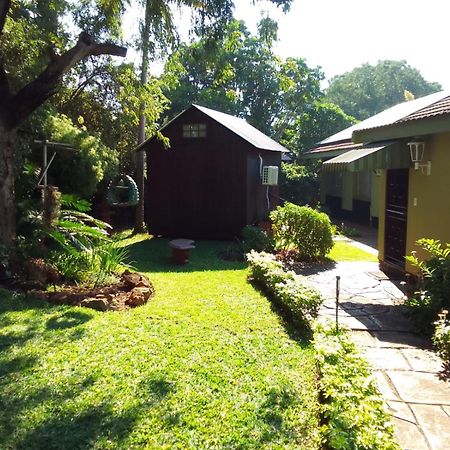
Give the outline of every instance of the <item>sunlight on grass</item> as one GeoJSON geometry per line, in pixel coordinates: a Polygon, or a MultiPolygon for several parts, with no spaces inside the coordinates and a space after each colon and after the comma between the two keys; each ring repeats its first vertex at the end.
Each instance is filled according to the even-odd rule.
{"type": "Polygon", "coordinates": [[[73,449],[77,448],[110,449],[149,448],[153,449],[192,448],[288,448],[320,449],[316,373],[311,346],[293,339],[265,297],[253,289],[246,279],[247,271],[242,263],[221,261],[216,254],[228,243],[198,242],[188,265],[180,267],[172,266],[167,239],[152,239],[140,235],[129,239],[130,258],[137,269],[146,272],[155,286],[156,294],[147,305],[130,311],[103,313],[81,308],[57,307],[0,291],[0,448],[46,449],[50,448],[73,449]]]}
{"type": "Polygon", "coordinates": [[[331,259],[338,262],[341,261],[355,261],[374,262],[378,262],[377,256],[367,252],[348,243],[344,241],[335,241],[333,248],[327,256],[327,258],[331,259]]]}

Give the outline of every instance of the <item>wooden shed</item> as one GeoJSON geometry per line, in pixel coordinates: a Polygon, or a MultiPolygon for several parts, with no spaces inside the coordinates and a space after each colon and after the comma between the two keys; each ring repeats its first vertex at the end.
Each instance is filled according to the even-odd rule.
{"type": "Polygon", "coordinates": [[[285,148],[247,123],[242,119],[197,105],[192,105],[160,130],[170,141],[170,148],[166,149],[161,141],[154,137],[143,143],[138,149],[146,151],[147,161],[147,176],[145,198],[145,218],[150,234],[173,237],[208,238],[228,238],[237,236],[245,225],[256,223],[267,218],[268,212],[278,204],[278,185],[264,185],[261,177],[264,165],[280,167],[282,152],[288,152],[285,148]]]}

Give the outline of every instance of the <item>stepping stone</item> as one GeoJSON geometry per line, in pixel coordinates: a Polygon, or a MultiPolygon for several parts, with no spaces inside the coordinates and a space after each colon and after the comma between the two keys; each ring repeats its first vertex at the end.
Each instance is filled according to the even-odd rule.
{"type": "Polygon", "coordinates": [[[432,352],[420,349],[409,348],[407,349],[403,349],[402,352],[414,370],[423,372],[438,373],[442,371],[443,365],[443,361],[436,355],[432,352]]]}
{"type": "Polygon", "coordinates": [[[390,380],[388,379],[383,371],[373,371],[373,377],[377,384],[379,390],[383,396],[386,401],[401,401],[397,394],[394,390],[390,383],[390,380]]]}
{"type": "Polygon", "coordinates": [[[419,424],[423,429],[432,449],[441,450],[450,448],[450,418],[440,406],[430,405],[417,405],[413,404],[411,407],[416,417],[419,424]]]}
{"type": "Polygon", "coordinates": [[[373,334],[377,342],[377,346],[381,347],[402,348],[429,348],[431,344],[427,340],[412,333],[407,332],[387,331],[374,331],[373,334]]]}
{"type": "Polygon", "coordinates": [[[348,327],[353,330],[370,330],[368,331],[376,330],[380,330],[380,326],[369,317],[367,316],[362,316],[358,318],[351,316],[347,317],[343,317],[339,316],[340,323],[344,324],[348,327]]]}
{"type": "Polygon", "coordinates": [[[354,330],[352,333],[352,339],[355,344],[359,347],[375,347],[377,344],[377,340],[372,336],[370,332],[366,331],[354,330]]]}
{"type": "Polygon", "coordinates": [[[450,406],[450,384],[440,381],[436,374],[410,371],[387,371],[386,373],[390,379],[399,394],[401,399],[409,403],[418,403],[434,405],[445,405],[450,406]]]}
{"type": "Polygon", "coordinates": [[[371,348],[366,351],[365,355],[368,360],[375,369],[388,370],[399,370],[408,371],[412,369],[408,362],[399,349],[385,348],[378,348],[374,347],[376,348],[371,348]]]}

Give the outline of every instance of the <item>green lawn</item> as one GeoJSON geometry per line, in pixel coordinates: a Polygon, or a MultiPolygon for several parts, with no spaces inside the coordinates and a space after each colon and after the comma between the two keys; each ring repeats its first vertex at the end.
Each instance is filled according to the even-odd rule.
{"type": "Polygon", "coordinates": [[[137,269],[148,273],[156,289],[156,295],[147,305],[130,311],[105,313],[79,308],[50,306],[41,302],[23,299],[0,289],[0,449],[173,449],[320,448],[316,375],[311,346],[298,341],[271,308],[269,301],[246,282],[246,270],[243,264],[221,261],[215,255],[226,243],[198,242],[188,266],[173,269],[166,240],[130,241],[131,255],[137,269]]]}
{"type": "Polygon", "coordinates": [[[377,256],[367,252],[344,241],[334,241],[334,245],[332,250],[326,257],[337,262],[342,261],[355,261],[374,262],[378,262],[377,256]]]}

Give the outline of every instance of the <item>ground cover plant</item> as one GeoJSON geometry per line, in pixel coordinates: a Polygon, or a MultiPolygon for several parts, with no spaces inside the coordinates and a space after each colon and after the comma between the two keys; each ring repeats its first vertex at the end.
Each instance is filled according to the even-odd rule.
{"type": "Polygon", "coordinates": [[[351,339],[349,330],[336,330],[334,323],[325,324],[317,323],[314,330],[314,341],[316,360],[320,375],[319,382],[319,387],[323,402],[323,431],[327,447],[332,449],[389,450],[400,450],[393,437],[393,429],[389,422],[390,417],[385,411],[382,397],[374,381],[371,377],[371,370],[366,360],[362,358],[351,339]]]}
{"type": "Polygon", "coordinates": [[[405,259],[419,271],[418,289],[407,299],[406,304],[409,308],[412,315],[420,329],[427,334],[431,335],[433,331],[433,322],[438,319],[438,314],[443,308],[450,309],[450,243],[443,244],[438,240],[424,238],[417,241],[418,246],[425,252],[426,257],[419,257],[415,251],[405,259]]]}
{"type": "Polygon", "coordinates": [[[198,242],[187,266],[175,267],[171,264],[167,240],[140,236],[126,242],[137,270],[147,273],[157,293],[147,305],[129,311],[100,313],[89,309],[50,305],[0,290],[0,448],[31,449],[114,449],[145,448],[163,449],[242,448],[286,448],[317,449],[321,447],[319,432],[319,411],[313,350],[309,344],[294,339],[264,296],[248,284],[246,264],[221,260],[216,256],[226,243],[198,242]]]}

